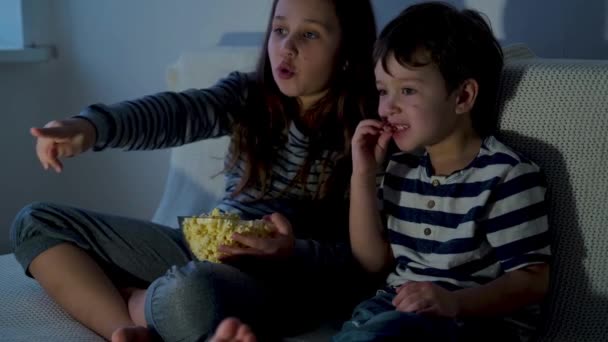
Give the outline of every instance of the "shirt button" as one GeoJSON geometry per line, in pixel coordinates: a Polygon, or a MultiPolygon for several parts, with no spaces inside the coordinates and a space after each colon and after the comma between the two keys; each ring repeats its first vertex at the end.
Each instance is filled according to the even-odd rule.
{"type": "Polygon", "coordinates": [[[430,228],[428,228],[428,227],[424,229],[424,234],[425,236],[429,236],[431,233],[432,232],[430,228]]]}
{"type": "Polygon", "coordinates": [[[427,207],[430,209],[434,208],[436,203],[434,202],[436,201],[431,200],[429,202],[428,200],[427,207]]]}
{"type": "Polygon", "coordinates": [[[439,180],[435,179],[432,181],[432,185],[435,187],[439,186],[440,184],[439,180]]]}

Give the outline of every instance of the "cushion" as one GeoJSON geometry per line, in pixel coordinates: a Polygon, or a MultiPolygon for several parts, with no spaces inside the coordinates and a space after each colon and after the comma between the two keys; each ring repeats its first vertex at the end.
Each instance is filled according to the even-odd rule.
{"type": "Polygon", "coordinates": [[[0,255],[0,291],[2,298],[0,313],[0,340],[14,342],[31,342],[36,341],[55,342],[100,342],[104,340],[93,332],[74,320],[53,301],[33,279],[26,277],[23,270],[12,254],[0,255]]]}

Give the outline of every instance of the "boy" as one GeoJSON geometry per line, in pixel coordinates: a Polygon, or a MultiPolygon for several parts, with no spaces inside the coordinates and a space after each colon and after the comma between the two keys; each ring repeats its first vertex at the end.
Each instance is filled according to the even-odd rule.
{"type": "MultiPolygon", "coordinates": [[[[460,11],[442,3],[424,3],[409,7],[384,28],[375,47],[376,79],[380,97],[379,112],[383,121],[366,120],[359,125],[352,140],[353,170],[351,181],[350,236],[354,256],[365,270],[376,275],[389,273],[385,288],[356,308],[350,321],[346,322],[334,341],[519,341],[528,339],[533,333],[538,316],[538,304],[547,291],[550,254],[544,180],[537,166],[495,139],[497,90],[503,63],[502,52],[488,25],[479,14],[469,10],[460,11]],[[378,210],[375,175],[384,158],[391,137],[401,151],[408,152],[424,147],[425,153],[418,157],[401,152],[390,157],[379,193],[382,210],[378,210]]],[[[213,341],[255,341],[251,331],[237,320],[225,320],[213,341]]]]}
{"type": "Polygon", "coordinates": [[[380,98],[379,111],[382,121],[367,120],[360,123],[352,139],[353,171],[351,182],[350,237],[354,256],[365,270],[373,274],[388,274],[386,285],[376,296],[360,304],[333,341],[384,341],[525,340],[533,333],[538,305],[548,288],[548,263],[550,255],[544,181],[538,167],[494,138],[497,91],[503,63],[502,52],[488,25],[479,14],[470,10],[460,11],[443,3],[425,3],[409,7],[385,27],[377,42],[375,53],[377,86],[380,98]],[[377,168],[382,165],[390,138],[403,153],[425,148],[421,157],[398,152],[390,157],[379,192],[382,209],[378,211],[376,181],[377,168]]]}

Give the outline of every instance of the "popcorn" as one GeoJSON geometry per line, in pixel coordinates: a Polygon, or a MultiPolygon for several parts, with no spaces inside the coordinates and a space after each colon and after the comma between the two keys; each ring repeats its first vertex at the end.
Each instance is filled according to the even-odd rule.
{"type": "Polygon", "coordinates": [[[261,237],[269,236],[272,230],[266,221],[262,220],[241,220],[238,214],[234,213],[221,213],[218,209],[214,209],[209,215],[202,215],[198,217],[187,217],[182,220],[182,231],[190,249],[196,258],[200,260],[207,260],[213,262],[220,262],[218,248],[220,245],[224,245],[236,247],[246,247],[232,239],[232,235],[235,233],[252,236],[261,237]]]}

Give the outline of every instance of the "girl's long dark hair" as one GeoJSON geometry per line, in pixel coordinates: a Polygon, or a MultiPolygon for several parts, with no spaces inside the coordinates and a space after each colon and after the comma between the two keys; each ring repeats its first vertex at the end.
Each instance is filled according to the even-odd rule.
{"type": "Polygon", "coordinates": [[[235,196],[250,186],[257,185],[261,187],[263,196],[269,188],[273,163],[276,157],[275,148],[285,143],[285,131],[292,120],[299,121],[306,129],[310,138],[309,151],[305,164],[290,187],[295,186],[304,189],[312,163],[316,160],[322,160],[325,166],[319,180],[328,179],[311,198],[323,198],[335,190],[340,193],[342,187],[334,184],[342,178],[349,179],[350,166],[350,140],[360,120],[375,113],[377,105],[374,81],[372,52],[376,34],[376,25],[370,0],[331,0],[340,23],[342,34],[338,55],[328,93],[307,111],[303,117],[299,117],[299,106],[297,99],[288,97],[281,93],[273,77],[267,48],[270,37],[275,9],[279,0],[274,0],[263,47],[258,63],[254,83],[250,88],[248,113],[235,122],[230,150],[232,157],[228,169],[235,167],[240,157],[245,161],[244,173],[240,183],[231,195],[235,196]],[[326,150],[339,152],[339,160],[329,160],[329,156],[321,155],[326,150]],[[333,166],[334,171],[329,175],[324,173],[333,166]]]}

